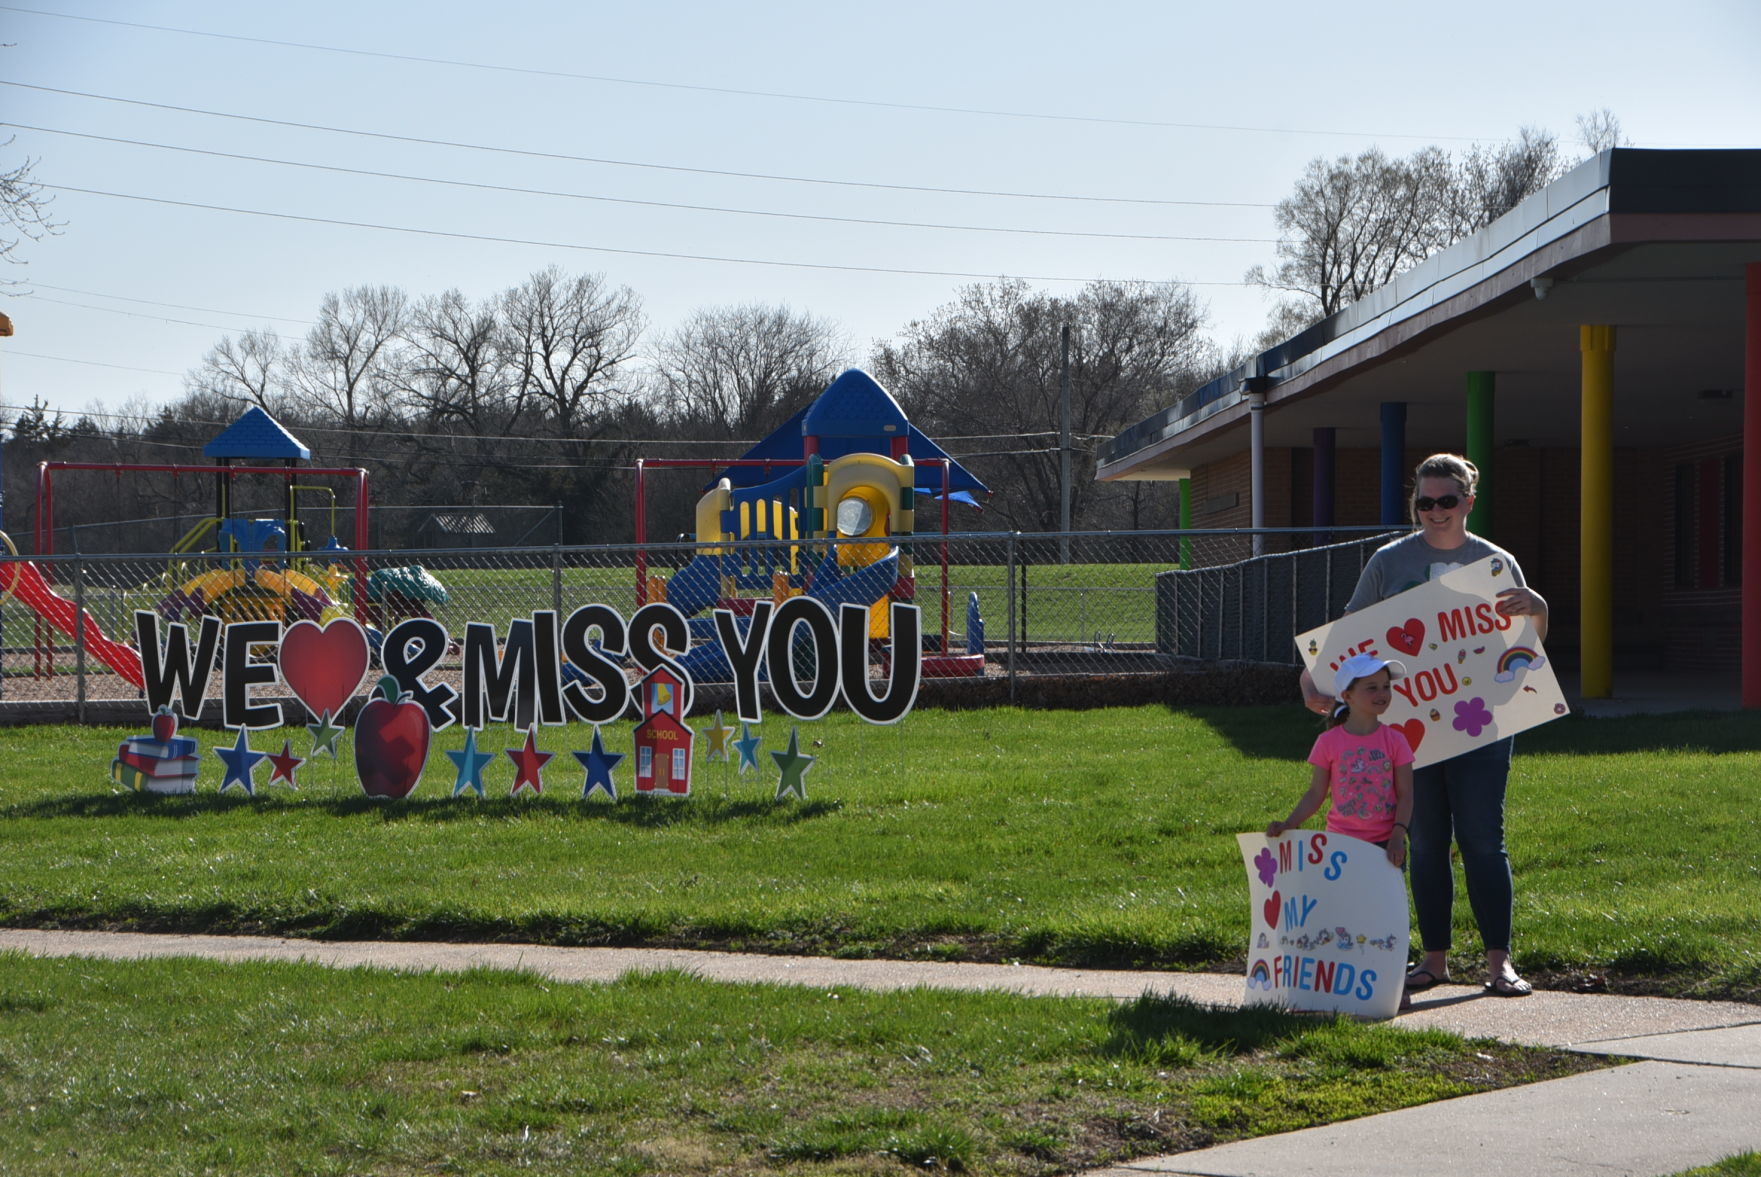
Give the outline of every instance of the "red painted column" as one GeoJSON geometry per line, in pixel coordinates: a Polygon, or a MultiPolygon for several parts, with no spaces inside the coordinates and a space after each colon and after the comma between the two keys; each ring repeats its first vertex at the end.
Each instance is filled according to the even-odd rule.
{"type": "Polygon", "coordinates": [[[1744,376],[1744,447],[1742,492],[1741,627],[1742,704],[1745,709],[1761,709],[1761,262],[1746,265],[1745,357],[1744,376]]]}

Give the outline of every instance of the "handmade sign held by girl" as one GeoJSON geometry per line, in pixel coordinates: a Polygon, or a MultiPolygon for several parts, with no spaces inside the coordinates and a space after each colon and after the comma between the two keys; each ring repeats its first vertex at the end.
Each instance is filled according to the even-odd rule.
{"type": "Polygon", "coordinates": [[[1403,664],[1360,653],[1341,662],[1332,681],[1338,704],[1308,757],[1312,767],[1310,787],[1285,819],[1270,822],[1256,854],[1251,835],[1239,837],[1254,899],[1247,1001],[1376,1017],[1391,1017],[1399,1007],[1409,934],[1402,876],[1412,804],[1412,751],[1402,731],[1380,722],[1391,703],[1394,681],[1405,675],[1403,664]],[[1325,834],[1311,834],[1299,828],[1331,798],[1325,834]]]}

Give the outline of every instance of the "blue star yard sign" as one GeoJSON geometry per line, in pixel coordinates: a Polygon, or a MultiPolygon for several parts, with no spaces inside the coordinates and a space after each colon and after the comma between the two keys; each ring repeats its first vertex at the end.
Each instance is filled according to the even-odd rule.
{"type": "Polygon", "coordinates": [[[597,790],[602,789],[610,800],[617,801],[617,792],[611,771],[625,758],[625,754],[607,752],[604,746],[599,726],[595,725],[590,749],[586,752],[572,751],[573,755],[585,770],[585,776],[582,795],[583,799],[589,798],[597,790]]]}

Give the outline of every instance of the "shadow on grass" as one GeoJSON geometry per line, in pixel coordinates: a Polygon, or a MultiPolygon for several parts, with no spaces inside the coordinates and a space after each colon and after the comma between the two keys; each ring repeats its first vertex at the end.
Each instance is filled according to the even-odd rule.
{"type": "MultiPolygon", "coordinates": [[[[1761,714],[1724,711],[1692,711],[1604,718],[1571,715],[1522,732],[1515,737],[1517,754],[1601,755],[1669,751],[1720,753],[1761,751],[1761,714]]],[[[1169,704],[1167,709],[1171,714],[1204,723],[1244,755],[1261,758],[1303,760],[1322,727],[1319,719],[1297,706],[1273,707],[1211,708],[1169,704]]]]}
{"type": "Polygon", "coordinates": [[[1166,1052],[1169,1043],[1188,1042],[1209,1053],[1230,1057],[1252,1054],[1267,1045],[1313,1031],[1318,1023],[1314,1015],[1295,1014],[1268,1007],[1221,1008],[1208,1006],[1179,996],[1146,994],[1113,1010],[1108,1015],[1109,1034],[1099,1048],[1104,1055],[1133,1058],[1153,1057],[1166,1052]]]}
{"type": "Polygon", "coordinates": [[[1164,706],[1172,716],[1203,723],[1245,756],[1256,758],[1300,761],[1305,759],[1315,739],[1323,731],[1321,719],[1299,706],[1205,707],[1171,703],[1164,706]]]}
{"type": "Polygon", "coordinates": [[[1600,718],[1573,715],[1517,735],[1518,753],[1607,755],[1640,752],[1677,751],[1720,753],[1761,751],[1761,716],[1750,712],[1694,711],[1661,714],[1600,718]]]}
{"type": "Polygon", "coordinates": [[[504,797],[484,799],[440,797],[379,800],[366,797],[324,798],[282,793],[249,795],[234,791],[226,794],[203,793],[175,796],[135,793],[60,796],[0,807],[0,820],[21,819],[147,817],[183,819],[233,812],[242,808],[277,809],[327,813],[341,817],[377,816],[383,823],[406,822],[444,823],[485,820],[601,821],[644,828],[754,822],[776,825],[812,820],[842,811],[843,803],[837,800],[797,802],[761,799],[627,797],[616,803],[561,797],[550,800],[504,797]]]}

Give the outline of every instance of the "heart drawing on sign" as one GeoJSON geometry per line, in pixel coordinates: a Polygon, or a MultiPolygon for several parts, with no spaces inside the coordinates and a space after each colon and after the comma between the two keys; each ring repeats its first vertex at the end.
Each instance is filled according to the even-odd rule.
{"type": "Polygon", "coordinates": [[[1281,892],[1275,891],[1264,903],[1263,914],[1269,927],[1276,928],[1281,907],[1281,892]]]}
{"type": "Polygon", "coordinates": [[[1400,627],[1389,627],[1386,637],[1389,644],[1401,652],[1410,655],[1417,655],[1421,649],[1425,630],[1423,622],[1415,617],[1400,627]]]}
{"type": "Polygon", "coordinates": [[[1415,717],[1398,724],[1389,725],[1401,731],[1406,737],[1410,747],[1415,753],[1422,742],[1426,732],[1426,728],[1423,722],[1415,717]]]}
{"type": "Polygon", "coordinates": [[[295,696],[316,716],[337,715],[355,693],[368,669],[370,654],[368,639],[362,627],[352,618],[337,618],[322,627],[310,620],[301,620],[288,627],[280,643],[279,661],[281,676],[295,696]]]}

